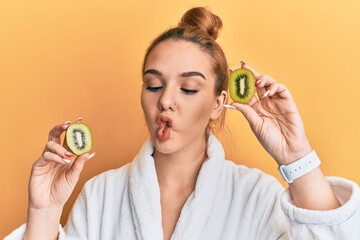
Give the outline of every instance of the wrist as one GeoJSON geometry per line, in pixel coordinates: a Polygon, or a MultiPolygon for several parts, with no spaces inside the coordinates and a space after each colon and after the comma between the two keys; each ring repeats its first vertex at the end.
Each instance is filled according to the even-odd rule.
{"type": "Polygon", "coordinates": [[[24,239],[57,239],[60,220],[62,212],[62,208],[57,207],[53,207],[38,209],[29,207],[28,210],[27,223],[25,232],[24,239]]]}
{"type": "Polygon", "coordinates": [[[297,149],[291,149],[283,155],[282,159],[277,160],[278,165],[288,165],[304,157],[313,151],[313,150],[308,142],[302,144],[300,144],[295,148],[297,149]]]}
{"type": "Polygon", "coordinates": [[[299,159],[287,165],[280,165],[278,169],[281,175],[286,182],[291,183],[295,180],[307,174],[317,168],[321,163],[315,151],[311,151],[310,153],[299,159]]]}
{"type": "Polygon", "coordinates": [[[340,204],[327,181],[326,180],[320,168],[318,167],[312,171],[305,175],[295,180],[289,184],[289,189],[295,204],[298,207],[310,210],[329,210],[337,208],[341,205],[340,204]]]}
{"type": "Polygon", "coordinates": [[[45,217],[49,218],[53,218],[61,216],[63,209],[63,207],[52,207],[38,208],[29,206],[28,209],[28,217],[33,216],[45,217]]]}

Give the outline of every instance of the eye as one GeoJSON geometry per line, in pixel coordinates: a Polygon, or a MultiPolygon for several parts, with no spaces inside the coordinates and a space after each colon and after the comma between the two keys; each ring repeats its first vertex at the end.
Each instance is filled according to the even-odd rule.
{"type": "Polygon", "coordinates": [[[182,88],[181,89],[185,94],[190,95],[195,94],[199,92],[199,90],[194,89],[190,89],[182,88]]]}
{"type": "Polygon", "coordinates": [[[156,92],[162,89],[164,87],[160,86],[154,87],[147,86],[146,89],[147,90],[152,92],[156,92]]]}

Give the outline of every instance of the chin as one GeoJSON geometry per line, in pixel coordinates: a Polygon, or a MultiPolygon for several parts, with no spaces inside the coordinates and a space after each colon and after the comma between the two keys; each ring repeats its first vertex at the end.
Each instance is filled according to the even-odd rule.
{"type": "Polygon", "coordinates": [[[153,143],[155,149],[159,152],[163,154],[170,154],[175,152],[178,150],[178,146],[175,141],[175,140],[170,137],[170,138],[164,141],[160,141],[157,137],[153,137],[152,139],[152,143],[153,143]]]}

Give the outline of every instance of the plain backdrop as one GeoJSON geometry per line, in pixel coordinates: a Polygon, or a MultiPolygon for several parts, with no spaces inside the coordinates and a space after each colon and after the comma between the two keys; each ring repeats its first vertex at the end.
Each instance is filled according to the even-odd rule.
{"type": "MultiPolygon", "coordinates": [[[[85,181],[105,170],[119,167],[132,160],[147,136],[146,127],[139,100],[141,85],[141,69],[144,53],[153,38],[166,29],[177,24],[184,12],[194,6],[207,6],[222,18],[224,27],[218,40],[226,54],[230,67],[239,67],[239,60],[244,60],[260,72],[272,76],[279,82],[285,83],[291,90],[302,116],[310,143],[322,160],[322,168],[326,175],[337,175],[360,183],[359,139],[360,133],[360,62],[360,2],[355,0],[334,1],[322,0],[284,1],[274,0],[244,1],[240,0],[196,1],[129,1],[91,0],[61,1],[4,1],[0,2],[0,124],[1,128],[0,141],[0,239],[26,221],[28,179],[32,164],[41,154],[46,143],[49,130],[56,124],[82,116],[93,132],[95,157],[87,163],[75,191],[66,206],[61,221],[64,225],[73,203],[85,181]]],[[[281,179],[275,163],[257,141],[240,112],[228,111],[226,125],[221,134],[227,158],[237,163],[258,168],[281,179]]]]}

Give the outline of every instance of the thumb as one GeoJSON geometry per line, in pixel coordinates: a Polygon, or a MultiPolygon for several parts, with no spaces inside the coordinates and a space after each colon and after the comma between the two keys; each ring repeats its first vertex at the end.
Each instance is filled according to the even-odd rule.
{"type": "Polygon", "coordinates": [[[230,104],[236,108],[236,109],[242,113],[247,120],[253,130],[257,128],[256,126],[257,126],[261,125],[262,119],[254,109],[254,108],[246,104],[243,104],[234,102],[230,104]]]}
{"type": "Polygon", "coordinates": [[[88,153],[86,153],[77,157],[69,170],[71,175],[76,179],[79,179],[81,171],[82,171],[84,166],[85,162],[92,158],[95,154],[95,152],[94,152],[90,154],[88,153]]]}

